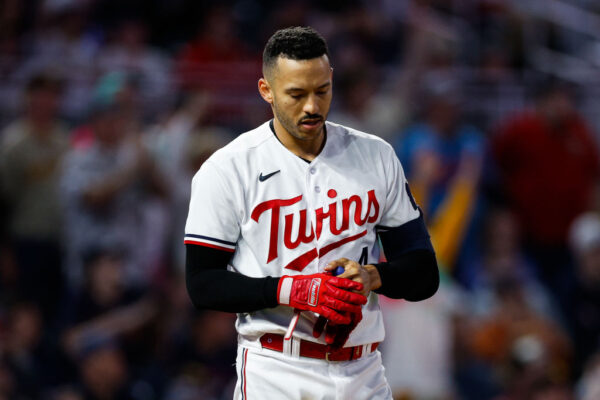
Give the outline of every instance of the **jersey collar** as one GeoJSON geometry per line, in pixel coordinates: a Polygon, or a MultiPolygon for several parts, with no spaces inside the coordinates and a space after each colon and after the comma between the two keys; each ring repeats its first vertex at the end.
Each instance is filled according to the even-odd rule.
{"type": "MultiPolygon", "coordinates": [[[[275,132],[274,125],[274,121],[272,118],[269,122],[269,126],[273,134],[282,145],[284,144],[280,141],[280,140],[275,132]]],[[[323,124],[324,134],[324,138],[323,143],[321,149],[321,153],[324,149],[327,141],[327,132],[326,123],[323,124]]],[[[296,155],[299,158],[307,163],[311,163],[311,161],[296,155]]]]}

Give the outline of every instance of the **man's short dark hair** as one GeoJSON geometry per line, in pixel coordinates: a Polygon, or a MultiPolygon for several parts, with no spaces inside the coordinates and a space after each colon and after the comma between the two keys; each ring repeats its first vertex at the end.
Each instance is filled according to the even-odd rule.
{"type": "Polygon", "coordinates": [[[328,48],[324,38],[316,31],[310,27],[289,27],[275,32],[268,41],[263,52],[263,73],[273,67],[280,56],[286,58],[294,60],[307,60],[320,57],[323,55],[329,56],[328,48]]]}

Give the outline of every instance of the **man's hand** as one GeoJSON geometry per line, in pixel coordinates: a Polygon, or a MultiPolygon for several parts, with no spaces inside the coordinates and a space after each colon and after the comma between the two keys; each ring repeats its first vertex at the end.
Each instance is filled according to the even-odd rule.
{"type": "Polygon", "coordinates": [[[351,322],[343,325],[335,323],[321,316],[317,320],[313,329],[313,336],[317,338],[321,336],[324,330],[325,332],[325,342],[334,349],[341,348],[344,346],[350,335],[362,319],[362,312],[358,314],[350,314],[351,322]]]}
{"type": "MultiPolygon", "coordinates": [[[[350,279],[355,282],[361,283],[364,287],[358,292],[366,297],[371,290],[375,290],[381,286],[381,280],[378,272],[374,265],[367,265],[363,266],[356,262],[346,258],[342,258],[331,262],[326,266],[325,271],[332,274],[337,274],[338,277],[350,279]],[[340,274],[338,271],[341,266],[344,271],[340,274]]],[[[339,348],[343,347],[352,332],[362,319],[362,312],[349,315],[351,319],[350,323],[340,324],[333,320],[329,320],[322,316],[317,319],[313,331],[313,337],[320,337],[325,330],[325,341],[333,348],[339,348]]]]}
{"type": "Polygon", "coordinates": [[[373,290],[378,289],[381,285],[381,279],[379,273],[374,265],[362,265],[346,258],[342,258],[328,263],[324,270],[327,272],[333,272],[338,266],[342,266],[346,271],[337,277],[341,278],[345,278],[362,284],[363,288],[357,292],[366,297],[372,289],[373,290]]]}
{"type": "Polygon", "coordinates": [[[334,276],[330,274],[319,273],[311,275],[281,276],[278,288],[278,303],[299,309],[312,311],[337,324],[350,324],[352,320],[352,314],[361,314],[361,305],[366,304],[367,300],[365,296],[359,293],[364,289],[362,283],[334,276]]]}

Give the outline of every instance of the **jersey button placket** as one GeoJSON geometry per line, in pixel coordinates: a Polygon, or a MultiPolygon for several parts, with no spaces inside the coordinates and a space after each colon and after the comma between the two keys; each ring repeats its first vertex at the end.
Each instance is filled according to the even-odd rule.
{"type": "MultiPolygon", "coordinates": [[[[309,216],[311,224],[313,231],[315,231],[316,225],[315,205],[319,203],[318,198],[319,194],[321,190],[320,186],[316,184],[317,179],[316,175],[318,170],[317,166],[311,163],[307,171],[306,178],[306,200],[309,212],[309,216]]],[[[319,250],[318,241],[315,235],[313,240],[317,251],[319,250]]],[[[318,269],[318,257],[317,260],[317,265],[316,269],[318,269]]]]}
{"type": "MultiPolygon", "coordinates": [[[[314,176],[316,173],[317,172],[316,167],[312,166],[309,169],[309,171],[310,175],[314,176]]],[[[321,189],[320,186],[316,185],[315,185],[314,189],[316,193],[320,193],[321,189]]]]}

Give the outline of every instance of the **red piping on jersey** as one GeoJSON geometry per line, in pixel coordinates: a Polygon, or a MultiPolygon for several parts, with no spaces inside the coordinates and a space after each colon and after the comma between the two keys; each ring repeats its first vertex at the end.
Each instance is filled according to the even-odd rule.
{"type": "Polygon", "coordinates": [[[332,243],[324,247],[319,250],[319,257],[323,256],[332,250],[337,248],[349,242],[351,242],[366,235],[368,230],[364,230],[364,231],[356,235],[351,236],[343,239],[337,242],[332,243]]]}
{"type": "Polygon", "coordinates": [[[297,271],[301,271],[313,260],[318,257],[318,252],[316,248],[314,248],[298,257],[286,265],[285,268],[297,271]]]}
{"type": "Polygon", "coordinates": [[[216,245],[203,242],[190,240],[188,239],[189,240],[184,240],[184,244],[190,244],[199,245],[207,247],[214,248],[219,250],[223,250],[229,252],[233,252],[236,250],[234,249],[228,248],[216,245]]]}
{"type": "Polygon", "coordinates": [[[244,356],[243,376],[244,383],[243,388],[244,399],[247,399],[246,386],[247,379],[246,376],[247,358],[247,356],[248,350],[246,349],[244,356]]]}

